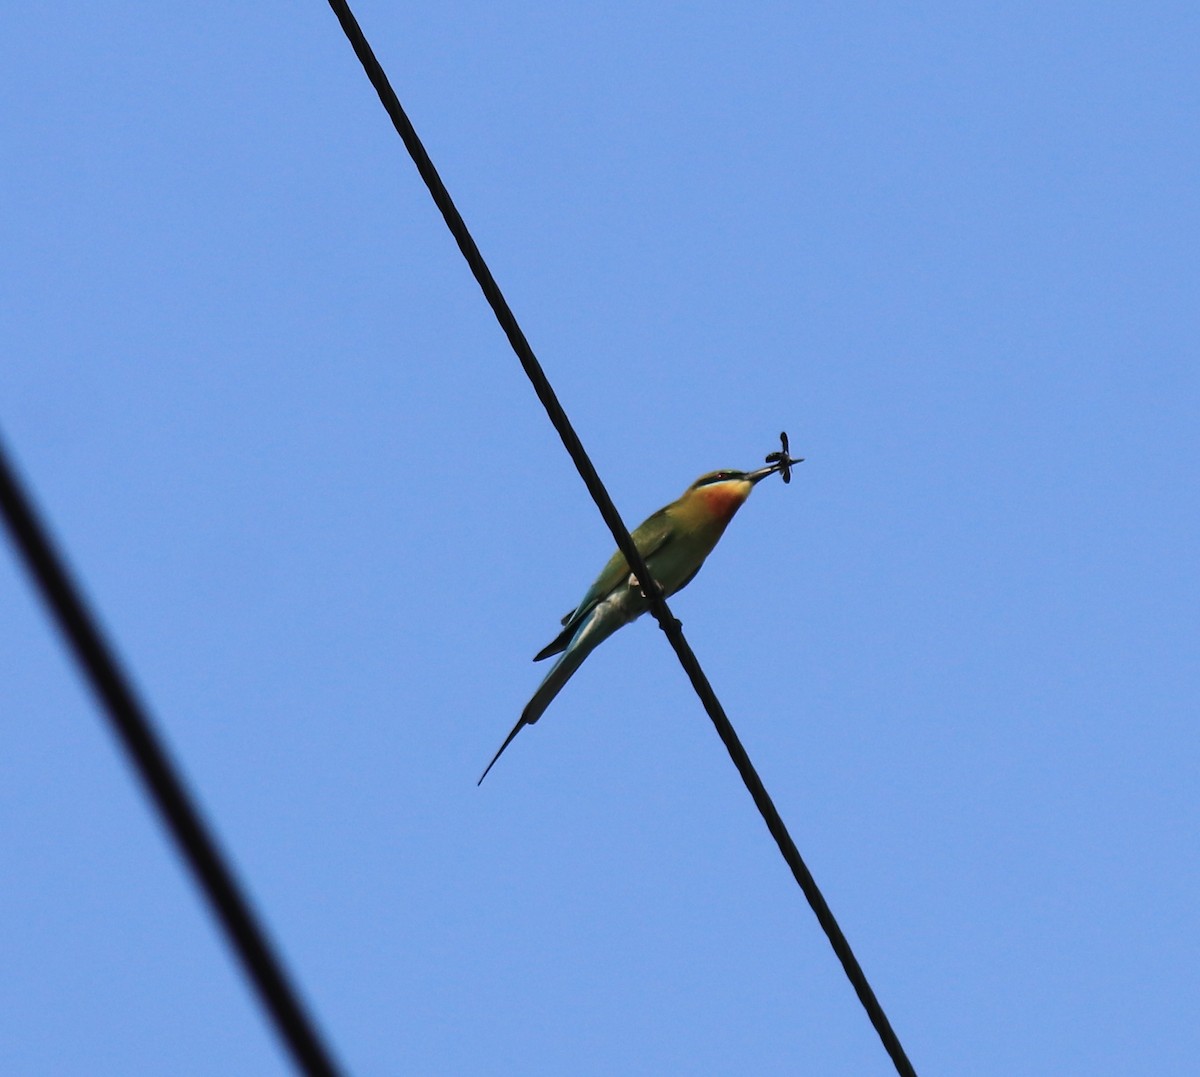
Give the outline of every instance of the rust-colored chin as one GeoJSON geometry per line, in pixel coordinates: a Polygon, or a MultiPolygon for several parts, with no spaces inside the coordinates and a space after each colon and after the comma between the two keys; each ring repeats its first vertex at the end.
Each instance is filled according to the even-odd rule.
{"type": "Polygon", "coordinates": [[[715,518],[728,522],[746,500],[752,488],[750,482],[726,482],[703,488],[701,492],[706,508],[715,518]]]}

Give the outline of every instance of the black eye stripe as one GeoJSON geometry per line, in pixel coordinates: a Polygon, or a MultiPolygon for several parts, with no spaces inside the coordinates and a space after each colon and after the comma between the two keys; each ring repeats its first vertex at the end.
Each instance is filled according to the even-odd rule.
{"type": "Polygon", "coordinates": [[[737,480],[745,477],[745,473],[734,470],[723,470],[709,473],[700,477],[691,485],[690,489],[696,489],[704,486],[732,480],[737,480]]]}

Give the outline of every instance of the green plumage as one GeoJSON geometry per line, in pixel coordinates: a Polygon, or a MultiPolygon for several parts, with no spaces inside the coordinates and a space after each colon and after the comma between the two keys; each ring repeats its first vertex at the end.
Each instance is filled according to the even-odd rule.
{"type": "MultiPolygon", "coordinates": [[[[562,618],[563,631],[534,657],[534,661],[540,661],[564,650],[584,619],[603,598],[628,581],[630,570],[623,554],[618,550],[612,556],[578,605],[562,618]]],[[[669,507],[657,511],[630,534],[635,546],[649,567],[655,579],[659,580],[655,566],[650,559],[658,555],[673,537],[672,523],[668,514],[669,507]]]]}
{"type": "MultiPolygon", "coordinates": [[[[690,486],[680,498],[650,516],[630,534],[652,577],[667,597],[674,594],[691,582],[732,518],[758,481],[779,469],[779,463],[753,472],[725,471],[707,473],[690,486]]],[[[536,661],[561,654],[528,703],[517,722],[480,778],[485,776],[523,726],[535,723],[591,651],[618,629],[643,614],[649,607],[620,550],[614,553],[576,607],[562,619],[563,631],[534,657],[536,661]]]]}

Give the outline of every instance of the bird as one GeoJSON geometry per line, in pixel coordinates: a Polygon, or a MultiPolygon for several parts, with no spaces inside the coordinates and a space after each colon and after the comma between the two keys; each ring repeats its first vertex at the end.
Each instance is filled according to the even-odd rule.
{"type": "MultiPolygon", "coordinates": [[[[679,498],[648,517],[630,536],[665,598],[675,594],[691,583],[736,513],[759,481],[798,462],[785,453],[767,458],[773,463],[753,471],[723,470],[709,472],[696,479],[679,498]]],[[[561,619],[561,632],[533,658],[535,662],[559,655],[477,783],[481,783],[521,729],[537,722],[557,694],[595,648],[616,631],[648,611],[649,602],[619,549],[610,559],[577,606],[561,619]]]]}

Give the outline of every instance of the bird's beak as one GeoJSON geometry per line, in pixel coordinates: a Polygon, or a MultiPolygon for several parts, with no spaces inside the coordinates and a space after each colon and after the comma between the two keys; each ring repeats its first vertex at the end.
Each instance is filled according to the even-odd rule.
{"type": "Polygon", "coordinates": [[[748,473],[746,474],[746,478],[752,485],[757,483],[768,476],[780,470],[782,465],[780,461],[770,465],[748,473]]]}

